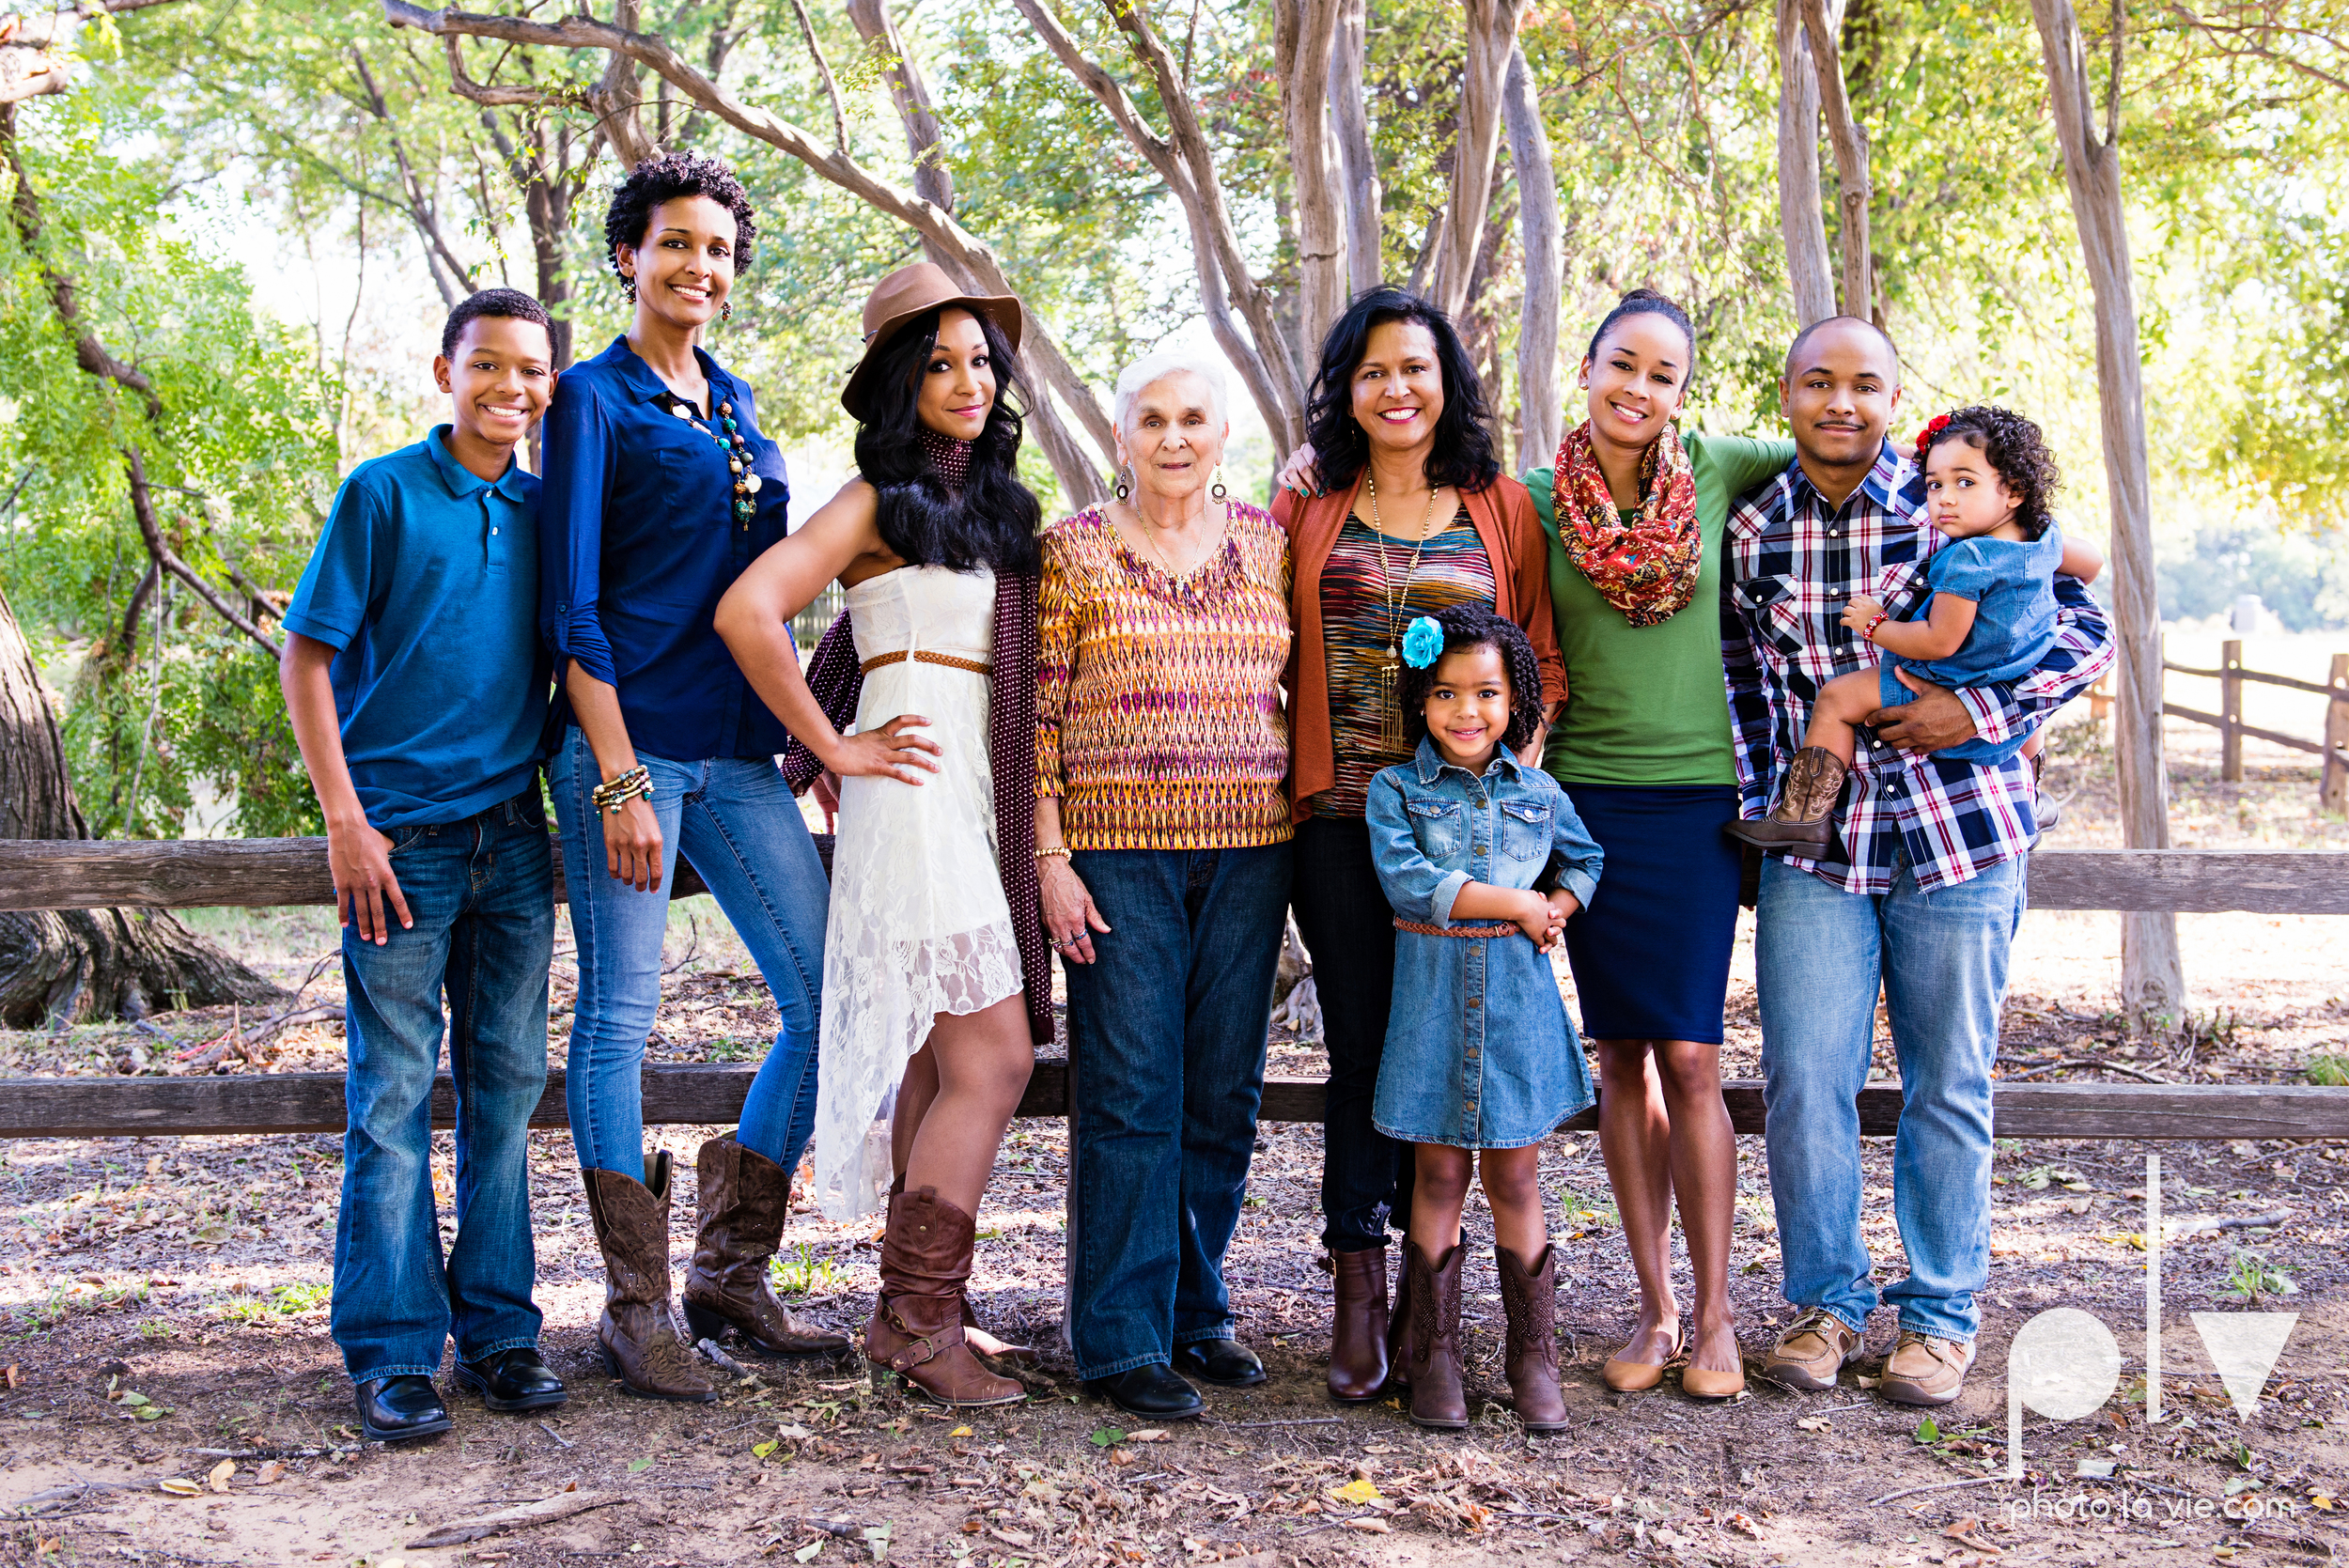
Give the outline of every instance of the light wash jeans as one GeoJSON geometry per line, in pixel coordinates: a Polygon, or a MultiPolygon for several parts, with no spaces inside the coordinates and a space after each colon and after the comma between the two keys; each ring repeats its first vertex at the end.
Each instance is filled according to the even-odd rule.
{"type": "Polygon", "coordinates": [[[749,1091],[737,1136],[744,1145],[792,1172],[812,1134],[817,1090],[817,1032],[830,884],[795,800],[770,758],[752,757],[678,762],[637,753],[654,785],[650,802],[663,837],[662,881],[657,890],[640,892],[609,875],[600,815],[588,797],[601,776],[581,729],[571,725],[550,768],[549,782],[559,822],[580,980],[568,1054],[567,1106],[580,1165],[644,1178],[641,1066],[660,999],[668,906],[680,849],[700,875],[762,971],[783,1024],[749,1091]]]}
{"type": "Polygon", "coordinates": [[[1882,1293],[1905,1328],[1969,1343],[1980,1324],[1974,1295],[1987,1280],[1992,1149],[1991,1078],[2012,942],[2026,906],[2026,859],[2016,856],[1961,884],[1921,893],[1903,862],[1887,895],[1850,894],[1772,856],[1764,863],[1757,916],[1756,950],[1769,1175],[1782,1250],[1784,1297],[1798,1308],[1824,1307],[1857,1332],[1880,1301],[1860,1227],[1862,1176],[1856,1095],[1868,1079],[1879,984],[1885,1000],[1905,1097],[1894,1147],[1894,1208],[1909,1273],[1882,1293]]]}
{"type": "Polygon", "coordinates": [[[436,1374],[453,1330],[460,1359],[536,1344],[542,1316],[532,1301],[535,1264],[528,1203],[527,1122],[545,1087],[548,970],[553,938],[550,853],[535,777],[527,793],[457,823],[395,829],[390,862],[414,923],[404,929],[394,921],[381,946],[345,926],[342,944],[347,998],[347,1117],[343,1180],[335,1234],[330,1330],[354,1381],[436,1374]],[[443,1036],[443,992],[447,1001],[445,1032],[456,1103],[455,1239],[443,1259],[430,1173],[430,1099],[443,1036]]]}

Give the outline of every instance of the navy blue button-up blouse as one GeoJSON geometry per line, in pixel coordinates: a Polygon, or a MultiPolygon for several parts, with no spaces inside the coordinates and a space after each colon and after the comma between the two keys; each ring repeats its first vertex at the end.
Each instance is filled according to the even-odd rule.
{"type": "Polygon", "coordinates": [[[664,407],[665,385],[621,337],[599,355],[562,373],[544,422],[544,486],[539,512],[539,625],[561,676],[574,658],[587,674],[615,686],[631,743],[638,750],[675,761],[780,753],[788,733],[750,688],[712,625],[717,601],[753,560],[786,536],[788,494],[781,449],[756,431],[751,390],[697,348],[713,404],[730,402],[761,485],[747,520],[734,513],[734,475],[717,441],[664,407]]]}

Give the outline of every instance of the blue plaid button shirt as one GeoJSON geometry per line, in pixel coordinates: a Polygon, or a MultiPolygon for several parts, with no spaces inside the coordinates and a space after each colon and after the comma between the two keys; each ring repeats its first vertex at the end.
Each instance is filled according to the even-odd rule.
{"type": "MultiPolygon", "coordinates": [[[[1865,482],[1839,506],[1828,505],[1797,463],[1731,505],[1727,526],[1728,566],[1723,589],[1723,652],[1744,818],[1764,816],[1774,801],[1777,782],[1801,742],[1818,691],[1828,678],[1875,663],[1877,651],[1840,623],[1843,607],[1856,593],[1877,598],[1895,618],[1912,614],[1925,594],[1924,563],[1947,539],[1926,520],[1922,474],[1888,442],[1865,482]]],[[[1885,747],[1862,729],[1836,846],[1827,857],[1787,856],[1787,862],[1855,893],[1887,894],[1904,860],[1921,892],[1964,882],[2001,861],[2026,853],[2036,833],[2030,768],[2023,758],[1991,768],[1885,747]]],[[[2101,676],[2115,658],[2103,613],[2077,580],[2057,577],[2058,636],[2045,661],[2021,681],[1958,691],[1983,738],[1996,741],[2028,732],[2101,676]]]]}

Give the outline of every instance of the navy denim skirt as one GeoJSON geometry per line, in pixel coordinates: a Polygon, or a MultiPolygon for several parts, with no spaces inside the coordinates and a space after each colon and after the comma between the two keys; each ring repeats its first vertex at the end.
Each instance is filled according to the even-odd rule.
{"type": "Polygon", "coordinates": [[[1567,923],[1564,941],[1582,1012],[1585,1039],[1668,1039],[1717,1045],[1722,1040],[1726,986],[1739,905],[1740,853],[1720,829],[1738,815],[1735,786],[1625,786],[1573,784],[1564,786],[1582,821],[1605,852],[1604,871],[1591,905],[1567,923]]]}

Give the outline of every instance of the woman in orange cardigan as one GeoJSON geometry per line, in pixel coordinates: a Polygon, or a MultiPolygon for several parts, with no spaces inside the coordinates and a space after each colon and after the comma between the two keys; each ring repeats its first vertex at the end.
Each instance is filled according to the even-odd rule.
{"type": "MultiPolygon", "coordinates": [[[[1291,536],[1295,635],[1287,679],[1292,743],[1289,799],[1296,822],[1294,910],[1315,964],[1330,1061],[1322,1203],[1335,1281],[1336,1325],[1328,1381],[1332,1397],[1349,1403],[1375,1400],[1391,1372],[1385,1230],[1407,1228],[1410,1166],[1402,1145],[1375,1130],[1370,1112],[1388,1026],[1394,964],[1392,912],[1376,877],[1364,815],[1367,784],[1379,769],[1410,759],[1396,694],[1402,635],[1413,618],[1467,601],[1484,602],[1528,631],[1541,670],[1545,716],[1554,716],[1566,696],[1548,590],[1545,537],[1527,489],[1501,473],[1480,384],[1452,322],[1425,300],[1392,287],[1360,296],[1327,334],[1308,408],[1308,442],[1287,472],[1313,474],[1313,482],[1277,495],[1272,512],[1291,536]]],[[[1540,758],[1539,735],[1525,756],[1540,758]]]]}

